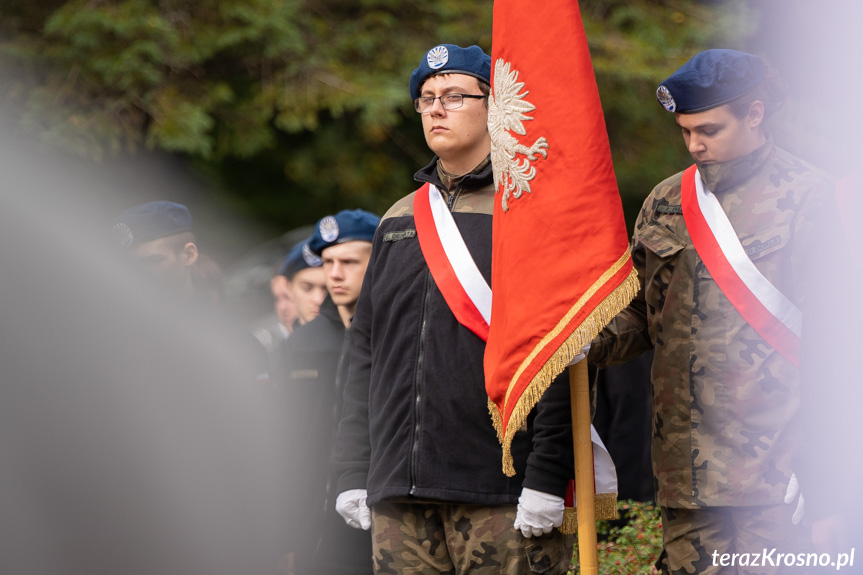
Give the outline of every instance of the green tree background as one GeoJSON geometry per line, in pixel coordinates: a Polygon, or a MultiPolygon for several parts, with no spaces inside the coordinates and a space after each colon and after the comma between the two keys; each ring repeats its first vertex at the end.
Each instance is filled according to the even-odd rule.
{"type": "MultiPolygon", "coordinates": [[[[214,224],[225,212],[247,224],[241,232],[213,225],[205,240],[226,262],[264,239],[313,221],[338,209],[360,207],[382,214],[392,202],[413,189],[412,173],[430,159],[407,93],[407,78],[424,52],[436,43],[477,44],[491,50],[492,1],[323,0],[6,0],[0,8],[0,100],[10,114],[2,126],[46,147],[63,151],[83,168],[116,175],[116,196],[99,200],[118,211],[132,203],[168,197],[189,203],[198,219],[214,224]],[[167,158],[198,191],[194,194],[150,182],[145,186],[126,175],[125,167],[153,160],[167,158]]],[[[641,202],[654,184],[685,166],[689,160],[673,120],[654,102],[655,85],[696,52],[709,47],[747,48],[754,45],[771,14],[796,2],[728,0],[581,0],[581,8],[602,99],[619,185],[630,227],[641,202]]],[[[806,126],[783,131],[793,141],[807,141],[806,126]]]]}

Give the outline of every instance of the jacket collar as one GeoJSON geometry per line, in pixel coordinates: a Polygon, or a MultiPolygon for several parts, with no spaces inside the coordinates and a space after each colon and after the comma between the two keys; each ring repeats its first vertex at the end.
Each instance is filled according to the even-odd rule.
{"type": "Polygon", "coordinates": [[[343,323],[340,315],[339,315],[337,307],[334,303],[329,294],[327,294],[319,309],[319,316],[323,317],[338,324],[339,326],[343,326],[343,323]]]}
{"type": "Polygon", "coordinates": [[[768,135],[766,143],[751,153],[731,161],[719,164],[699,165],[698,170],[707,189],[714,193],[719,193],[743,183],[751,177],[762,167],[774,151],[775,147],[772,137],[768,135]]]}
{"type": "MultiPolygon", "coordinates": [[[[480,189],[488,186],[493,183],[493,173],[489,155],[471,172],[453,181],[449,187],[470,190],[480,189]]],[[[438,169],[439,157],[435,155],[431,162],[420,170],[414,175],[414,179],[418,182],[423,183],[430,183],[442,190],[452,191],[445,186],[440,176],[438,169]]]]}

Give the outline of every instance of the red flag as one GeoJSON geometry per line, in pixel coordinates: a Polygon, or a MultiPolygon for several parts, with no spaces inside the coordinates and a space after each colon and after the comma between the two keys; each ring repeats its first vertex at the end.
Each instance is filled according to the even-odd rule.
{"type": "Polygon", "coordinates": [[[577,2],[531,2],[497,0],[493,6],[492,93],[489,104],[489,127],[492,138],[492,158],[498,190],[493,222],[492,288],[493,298],[490,330],[485,355],[485,372],[490,411],[503,448],[504,473],[514,475],[510,448],[512,439],[553,379],[637,293],[638,285],[629,254],[627,233],[598,92],[577,2]]]}

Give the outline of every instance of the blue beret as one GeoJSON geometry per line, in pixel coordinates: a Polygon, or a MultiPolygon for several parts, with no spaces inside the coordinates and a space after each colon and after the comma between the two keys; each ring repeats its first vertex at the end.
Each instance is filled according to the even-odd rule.
{"type": "Polygon", "coordinates": [[[419,97],[423,83],[431,76],[443,73],[457,73],[473,76],[490,85],[491,79],[491,58],[477,45],[464,48],[451,44],[441,44],[428,51],[420,63],[419,67],[414,70],[410,79],[410,92],[412,100],[419,97]]]}
{"type": "Polygon", "coordinates": [[[323,218],[316,223],[315,230],[308,243],[311,251],[316,254],[320,255],[324,249],[330,246],[351,241],[366,241],[371,242],[380,219],[375,214],[359,209],[353,210],[342,210],[334,216],[330,215],[323,218]]]}
{"type": "Polygon", "coordinates": [[[724,49],[713,49],[699,53],[682,66],[659,86],[656,92],[657,99],[668,112],[693,113],[705,111],[733,101],[754,88],[762,81],[765,75],[765,65],[758,56],[737,51],[724,49]]]}
{"type": "Polygon", "coordinates": [[[155,201],[132,207],[125,210],[116,218],[112,231],[115,239],[121,246],[126,248],[144,243],[154,239],[191,230],[191,215],[187,207],[181,204],[167,201],[155,201]]]}
{"type": "Polygon", "coordinates": [[[319,267],[323,264],[320,257],[311,252],[308,243],[311,238],[307,238],[294,246],[285,257],[279,269],[278,274],[286,277],[291,281],[297,273],[305,269],[319,267]]]}

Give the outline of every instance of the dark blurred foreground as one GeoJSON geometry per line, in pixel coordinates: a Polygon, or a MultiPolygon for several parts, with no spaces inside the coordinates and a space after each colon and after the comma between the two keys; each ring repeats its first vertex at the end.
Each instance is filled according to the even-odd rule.
{"type": "Polygon", "coordinates": [[[112,214],[99,213],[99,183],[70,175],[54,158],[21,145],[0,133],[0,169],[5,183],[0,188],[0,546],[0,572],[21,575],[76,574],[238,574],[275,573],[283,547],[283,502],[286,443],[278,406],[265,383],[257,381],[243,330],[220,315],[172,298],[120,263],[107,240],[112,214]]]}

